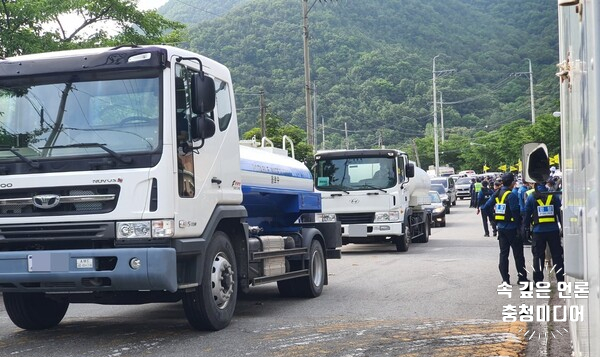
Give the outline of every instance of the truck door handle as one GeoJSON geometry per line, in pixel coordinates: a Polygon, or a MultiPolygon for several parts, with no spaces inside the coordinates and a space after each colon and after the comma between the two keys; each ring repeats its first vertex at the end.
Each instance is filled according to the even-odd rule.
{"type": "Polygon", "coordinates": [[[215,183],[219,185],[223,182],[219,179],[215,177],[214,176],[211,180],[211,183],[215,183]]]}

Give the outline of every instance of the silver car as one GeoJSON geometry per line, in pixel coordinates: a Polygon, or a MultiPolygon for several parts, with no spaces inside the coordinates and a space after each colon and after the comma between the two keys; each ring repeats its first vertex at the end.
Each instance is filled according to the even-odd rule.
{"type": "Polygon", "coordinates": [[[464,177],[458,179],[455,184],[457,193],[457,197],[461,199],[461,200],[466,198],[470,199],[471,194],[470,193],[471,180],[473,180],[469,177],[464,177]]]}

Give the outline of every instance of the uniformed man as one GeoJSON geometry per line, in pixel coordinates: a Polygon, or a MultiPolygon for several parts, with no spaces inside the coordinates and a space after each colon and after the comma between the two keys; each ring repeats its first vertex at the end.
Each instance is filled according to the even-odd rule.
{"type": "Polygon", "coordinates": [[[533,275],[533,279],[535,283],[543,281],[544,277],[544,264],[547,244],[551,254],[557,281],[560,282],[564,281],[564,263],[563,250],[560,232],[561,216],[560,212],[561,206],[561,201],[558,194],[549,191],[543,182],[537,184],[535,191],[527,197],[526,204],[525,225],[533,224],[532,233],[532,242],[533,264],[534,270],[533,275]]]}
{"type": "Polygon", "coordinates": [[[494,217],[497,225],[499,246],[500,250],[499,259],[499,269],[503,282],[510,285],[509,264],[509,256],[511,248],[518,274],[518,283],[528,283],[527,274],[523,250],[523,242],[517,232],[521,224],[521,218],[518,200],[517,196],[512,191],[514,184],[514,175],[511,173],[507,173],[502,176],[502,187],[492,195],[489,199],[480,209],[483,210],[494,208],[494,217]]]}

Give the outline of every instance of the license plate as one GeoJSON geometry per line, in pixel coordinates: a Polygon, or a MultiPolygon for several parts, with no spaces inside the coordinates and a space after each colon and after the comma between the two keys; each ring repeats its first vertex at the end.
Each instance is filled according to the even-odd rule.
{"type": "Polygon", "coordinates": [[[350,237],[366,237],[367,235],[367,227],[365,226],[349,225],[348,228],[348,232],[350,237]]]}
{"type": "Polygon", "coordinates": [[[69,256],[68,253],[46,252],[37,252],[29,254],[27,257],[28,261],[28,272],[61,272],[68,271],[69,256]]]}

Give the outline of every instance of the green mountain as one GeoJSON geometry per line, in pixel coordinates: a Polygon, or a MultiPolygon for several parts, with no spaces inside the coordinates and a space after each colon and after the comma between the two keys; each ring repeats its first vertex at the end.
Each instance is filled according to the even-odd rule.
{"type": "MultiPolygon", "coordinates": [[[[532,62],[536,114],[547,114],[558,110],[558,82],[554,76],[558,53],[557,26],[557,7],[544,0],[517,2],[513,0],[408,0],[326,1],[309,1],[309,37],[312,80],[316,82],[318,137],[319,147],[323,120],[327,148],[340,147],[347,132],[351,147],[372,147],[382,143],[388,146],[398,146],[410,139],[425,136],[425,127],[433,122],[432,63],[436,54],[436,87],[443,96],[443,105],[438,110],[439,121],[443,110],[445,132],[472,135],[479,131],[488,131],[518,119],[530,120],[529,58],[532,62]]],[[[302,2],[287,0],[246,0],[213,2],[209,0],[171,0],[159,10],[165,17],[189,23],[189,48],[224,63],[232,72],[242,132],[258,125],[258,92],[264,88],[269,112],[291,123],[306,129],[302,29],[302,2]]]]}

